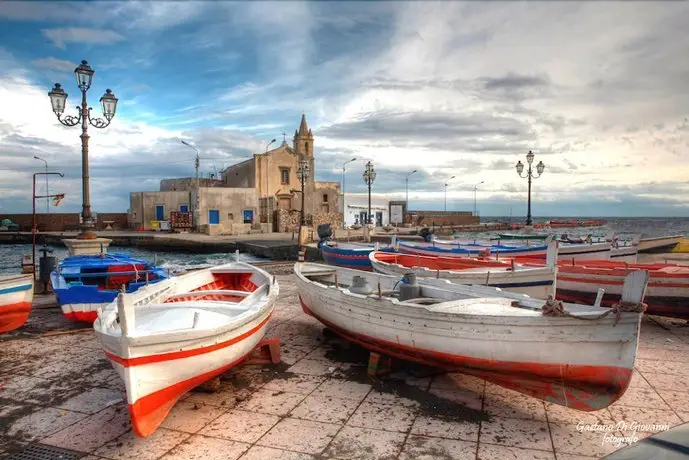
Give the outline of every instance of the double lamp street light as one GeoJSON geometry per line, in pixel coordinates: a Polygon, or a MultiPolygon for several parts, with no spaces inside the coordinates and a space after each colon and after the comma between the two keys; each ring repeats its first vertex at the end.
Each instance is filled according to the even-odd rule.
{"type": "Polygon", "coordinates": [[[80,226],[81,233],[76,238],[88,240],[96,238],[95,227],[91,213],[89,179],[88,148],[88,125],[101,129],[107,127],[115,115],[118,100],[109,88],[100,99],[104,118],[91,118],[91,109],[87,103],[86,94],[91,86],[94,71],[84,59],[75,70],[77,85],[81,92],[82,98],[81,106],[77,106],[78,112],[77,116],[69,115],[63,117],[68,95],[57,82],[49,94],[53,111],[61,124],[71,127],[81,123],[82,169],[82,222],[80,226]]]}
{"type": "Polygon", "coordinates": [[[530,150],[526,156],[528,165],[527,173],[523,177],[522,173],[524,169],[524,165],[520,160],[516,165],[516,170],[520,177],[528,179],[528,190],[527,213],[526,225],[528,226],[532,225],[531,208],[531,188],[532,180],[541,176],[544,171],[545,166],[541,160],[536,166],[537,176],[532,169],[532,164],[535,156],[530,150]]]}

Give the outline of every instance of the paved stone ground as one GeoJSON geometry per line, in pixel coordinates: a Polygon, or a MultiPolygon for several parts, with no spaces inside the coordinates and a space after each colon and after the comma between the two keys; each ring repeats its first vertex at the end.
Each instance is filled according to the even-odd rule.
{"type": "MultiPolygon", "coordinates": [[[[598,458],[622,446],[603,441],[603,432],[578,432],[577,424],[613,424],[621,421],[675,426],[689,420],[689,328],[661,318],[645,318],[633,382],[623,398],[608,409],[592,413],[583,413],[551,405],[462,374],[443,374],[428,368],[402,363],[389,379],[375,382],[366,376],[366,352],[324,335],[321,325],[300,311],[292,275],[278,275],[281,293],[268,336],[282,338],[283,365],[274,366],[245,365],[225,375],[217,393],[192,392],[177,404],[160,429],[147,439],[136,438],[131,431],[123,385],[105,358],[91,329],[69,325],[55,309],[36,308],[26,328],[0,337],[0,454],[10,455],[33,442],[62,447],[83,453],[85,459],[190,459],[295,460],[321,458],[355,459],[550,459],[567,460],[598,458]]],[[[633,431],[629,426],[613,432],[619,436],[631,436],[633,431]]],[[[637,437],[646,437],[653,428],[644,427],[637,437]]]]}

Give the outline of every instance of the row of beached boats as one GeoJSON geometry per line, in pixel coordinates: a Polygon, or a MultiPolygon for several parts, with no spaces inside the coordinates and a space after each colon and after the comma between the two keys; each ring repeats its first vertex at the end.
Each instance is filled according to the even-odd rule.
{"type": "MultiPolygon", "coordinates": [[[[628,265],[623,269],[596,268],[606,273],[616,273],[609,283],[590,281],[595,295],[591,306],[556,301],[565,267],[587,267],[594,261],[578,260],[585,252],[563,260],[556,242],[535,246],[489,248],[451,243],[450,252],[414,253],[416,243],[397,242],[387,249],[323,241],[320,246],[328,265],[298,262],[294,268],[302,310],[342,337],[379,353],[473,375],[540,399],[584,411],[600,410],[620,398],[630,383],[635,357],[641,318],[646,306],[643,300],[654,272],[645,266],[628,265]],[[610,298],[600,287],[617,290],[610,298]],[[460,257],[460,248],[469,251],[460,257]]],[[[102,255],[62,261],[52,280],[65,314],[75,320],[91,322],[108,359],[125,383],[133,430],[142,437],[154,433],[183,393],[246,360],[262,341],[280,289],[274,276],[242,261],[203,269],[172,277],[150,264],[120,255],[102,255]]],[[[424,251],[444,244],[435,240],[422,245],[424,251]]],[[[27,294],[33,285],[12,292],[27,294]]]]}

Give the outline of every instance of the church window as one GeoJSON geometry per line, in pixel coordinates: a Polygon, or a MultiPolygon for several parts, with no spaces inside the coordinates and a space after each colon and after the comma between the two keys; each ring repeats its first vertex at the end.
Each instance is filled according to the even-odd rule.
{"type": "Polygon", "coordinates": [[[286,185],[290,184],[289,183],[289,168],[280,168],[280,170],[281,184],[286,185]]]}
{"type": "Polygon", "coordinates": [[[305,153],[307,153],[308,155],[309,151],[309,144],[307,141],[305,144],[305,153]]]}

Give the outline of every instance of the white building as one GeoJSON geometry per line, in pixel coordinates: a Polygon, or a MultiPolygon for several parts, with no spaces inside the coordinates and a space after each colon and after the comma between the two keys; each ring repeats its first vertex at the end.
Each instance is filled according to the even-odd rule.
{"type": "MultiPolygon", "coordinates": [[[[347,227],[357,224],[360,225],[365,222],[368,209],[368,195],[352,195],[346,194],[344,201],[344,222],[347,227]]],[[[376,224],[376,226],[384,226],[389,224],[389,200],[385,198],[372,197],[371,202],[371,213],[372,215],[371,222],[376,224]]]]}

